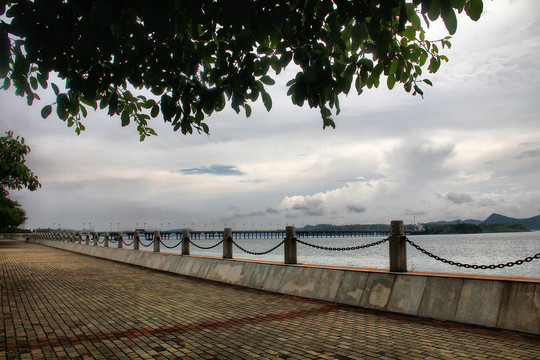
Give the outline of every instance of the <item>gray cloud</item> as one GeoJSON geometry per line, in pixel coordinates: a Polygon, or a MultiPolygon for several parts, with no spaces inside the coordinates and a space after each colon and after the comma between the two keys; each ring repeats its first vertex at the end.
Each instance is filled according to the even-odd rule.
{"type": "Polygon", "coordinates": [[[446,194],[445,198],[450,201],[456,204],[460,204],[472,202],[473,200],[472,196],[470,194],[466,193],[465,193],[450,192],[446,194]]]}
{"type": "Polygon", "coordinates": [[[358,205],[348,205],[347,208],[348,212],[353,213],[362,213],[366,212],[366,208],[364,206],[358,205]]]}
{"type": "Polygon", "coordinates": [[[531,150],[525,151],[516,156],[515,155],[515,159],[522,159],[531,158],[540,157],[540,149],[534,149],[536,150],[531,150]]]}
{"type": "Polygon", "coordinates": [[[407,208],[403,211],[403,215],[418,216],[422,215],[426,215],[426,212],[424,211],[419,210],[415,210],[408,208],[407,208]]]}
{"type": "Polygon", "coordinates": [[[200,167],[194,168],[177,170],[181,173],[185,175],[198,175],[202,174],[217,175],[227,176],[236,175],[244,175],[245,173],[239,170],[233,166],[227,165],[212,165],[208,167],[200,167]]]}
{"type": "Polygon", "coordinates": [[[303,202],[294,204],[291,208],[293,210],[299,211],[305,216],[323,216],[325,213],[323,207],[322,209],[323,202],[322,200],[314,199],[304,200],[303,202]]]}
{"type": "Polygon", "coordinates": [[[485,199],[481,199],[478,201],[478,205],[482,207],[489,207],[497,205],[497,202],[493,200],[488,198],[483,198],[485,199]]]}

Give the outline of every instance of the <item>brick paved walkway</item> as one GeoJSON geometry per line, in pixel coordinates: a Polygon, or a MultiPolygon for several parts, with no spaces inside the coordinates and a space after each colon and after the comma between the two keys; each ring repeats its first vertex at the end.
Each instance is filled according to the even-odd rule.
{"type": "Polygon", "coordinates": [[[148,270],[18,241],[0,240],[1,292],[2,320],[1,326],[0,357],[10,359],[235,359],[463,359],[540,359],[540,338],[536,336],[373,312],[345,306],[278,295],[148,270]]]}

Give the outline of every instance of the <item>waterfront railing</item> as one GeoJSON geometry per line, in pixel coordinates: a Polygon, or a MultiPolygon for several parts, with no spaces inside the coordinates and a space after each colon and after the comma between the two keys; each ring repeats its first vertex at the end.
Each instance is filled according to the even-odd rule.
{"type": "Polygon", "coordinates": [[[511,267],[540,259],[540,253],[535,254],[521,259],[495,264],[471,264],[450,260],[429,252],[414,242],[406,236],[402,220],[391,221],[391,231],[341,231],[337,232],[329,231],[308,231],[304,230],[296,231],[295,226],[287,226],[285,230],[267,231],[244,231],[233,232],[232,228],[226,228],[222,231],[190,231],[186,229],[181,232],[140,231],[126,232],[91,232],[79,233],[57,232],[37,233],[31,234],[34,238],[76,243],[95,246],[123,248],[127,247],[137,251],[142,248],[152,248],[153,252],[161,253],[161,248],[172,249],[180,247],[182,256],[189,256],[191,246],[201,250],[209,250],[222,246],[224,259],[232,259],[234,248],[251,255],[266,255],[283,247],[284,264],[297,264],[298,244],[326,251],[356,251],[378,246],[388,243],[389,263],[389,271],[394,272],[407,272],[407,244],[419,252],[436,260],[449,265],[471,269],[491,269],[511,267]],[[324,246],[309,242],[308,238],[331,237],[361,237],[363,236],[387,236],[374,242],[357,246],[341,247],[324,246]],[[282,240],[275,245],[264,251],[251,251],[240,245],[236,240],[246,238],[274,238],[282,240]],[[196,239],[216,239],[215,243],[208,246],[202,246],[196,239]],[[162,241],[166,239],[170,240],[174,234],[178,242],[172,245],[162,241]]]}

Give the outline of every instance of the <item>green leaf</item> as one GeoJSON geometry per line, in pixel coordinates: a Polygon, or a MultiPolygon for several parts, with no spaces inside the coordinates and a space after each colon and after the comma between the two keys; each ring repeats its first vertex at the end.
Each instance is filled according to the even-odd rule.
{"type": "Polygon", "coordinates": [[[251,106],[249,104],[245,104],[245,110],[247,119],[248,118],[251,116],[252,112],[251,106]]]}
{"type": "Polygon", "coordinates": [[[456,32],[457,28],[457,19],[455,13],[451,8],[443,18],[446,27],[449,33],[452,35],[456,32]]]}
{"type": "Polygon", "coordinates": [[[270,111],[272,107],[272,100],[270,96],[266,91],[262,91],[261,93],[263,102],[264,105],[268,112],[269,111],[270,111]]]}
{"type": "Polygon", "coordinates": [[[2,89],[5,90],[9,89],[9,88],[11,85],[11,79],[9,78],[5,78],[4,81],[2,89]]]}
{"type": "Polygon", "coordinates": [[[56,108],[58,117],[63,120],[65,121],[67,118],[69,114],[68,113],[69,99],[67,95],[68,94],[62,93],[57,96],[57,104],[56,108]]]}
{"type": "Polygon", "coordinates": [[[46,89],[48,87],[47,80],[41,73],[37,74],[37,78],[41,87],[44,89],[46,89]]]}
{"type": "Polygon", "coordinates": [[[275,82],[270,76],[266,75],[265,75],[260,78],[260,81],[267,85],[274,85],[275,83],[275,82]]]}
{"type": "Polygon", "coordinates": [[[426,79],[425,79],[422,81],[430,86],[433,86],[433,84],[430,80],[426,79]]]}
{"type": "Polygon", "coordinates": [[[423,97],[423,93],[424,94],[422,90],[416,85],[414,85],[414,88],[415,92],[419,94],[423,97]]]}
{"type": "Polygon", "coordinates": [[[30,84],[31,86],[34,91],[38,89],[38,82],[37,78],[32,76],[31,78],[30,76],[30,84]]]}
{"type": "Polygon", "coordinates": [[[122,114],[121,115],[121,123],[122,127],[129,125],[130,121],[130,114],[127,110],[123,110],[122,114]]]}
{"type": "Polygon", "coordinates": [[[58,86],[56,84],[52,83],[51,84],[51,88],[52,86],[55,95],[58,96],[60,91],[59,90],[58,86]]]}
{"type": "Polygon", "coordinates": [[[82,104],[80,105],[79,106],[84,118],[88,117],[87,116],[87,111],[85,107],[82,104]]]}
{"type": "Polygon", "coordinates": [[[440,16],[441,12],[441,5],[439,1],[440,0],[431,0],[431,3],[428,12],[429,19],[433,21],[437,19],[440,16]]]}
{"type": "Polygon", "coordinates": [[[151,116],[154,118],[158,116],[160,111],[159,104],[158,106],[157,104],[153,106],[151,110],[151,116]]]}
{"type": "Polygon", "coordinates": [[[42,118],[45,119],[51,114],[52,110],[52,106],[51,105],[47,105],[42,108],[41,113],[42,118]]]}
{"type": "Polygon", "coordinates": [[[473,21],[475,21],[479,20],[483,11],[483,1],[481,0],[470,0],[467,4],[465,8],[466,12],[473,21]]]}
{"type": "Polygon", "coordinates": [[[205,123],[201,123],[201,126],[203,130],[206,134],[209,134],[209,128],[207,124],[205,123]]]}
{"type": "Polygon", "coordinates": [[[387,78],[387,85],[389,90],[392,90],[396,82],[396,77],[395,79],[394,75],[390,74],[387,78]]]}

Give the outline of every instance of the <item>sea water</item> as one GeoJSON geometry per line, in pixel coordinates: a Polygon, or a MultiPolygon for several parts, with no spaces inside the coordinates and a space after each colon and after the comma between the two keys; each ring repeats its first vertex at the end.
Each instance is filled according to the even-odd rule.
{"type": "MultiPolygon", "coordinates": [[[[426,250],[442,258],[456,262],[480,265],[487,265],[511,262],[533,256],[540,252],[540,231],[535,232],[515,233],[437,235],[420,235],[407,237],[412,241],[426,250]]],[[[298,248],[298,263],[366,268],[389,269],[388,242],[370,248],[348,251],[333,251],[321,250],[299,243],[298,248]]],[[[441,262],[429,257],[407,244],[407,262],[409,271],[420,271],[452,273],[483,274],[540,278],[540,258],[511,267],[481,270],[454,266],[441,262]]],[[[356,246],[370,243],[383,239],[383,237],[354,237],[350,238],[321,238],[299,239],[305,242],[322,246],[339,248],[356,246]]],[[[244,249],[254,252],[263,252],[280,243],[283,239],[235,239],[234,241],[244,249]]],[[[234,246],[233,251],[234,258],[283,262],[284,256],[283,246],[266,255],[251,255],[234,246]]],[[[222,257],[222,245],[206,250],[190,245],[190,254],[222,257]]],[[[192,239],[194,244],[207,247],[221,241],[216,239],[192,239]]],[[[178,244],[180,239],[162,239],[164,245],[171,246],[178,244]]],[[[161,252],[180,253],[180,246],[170,249],[161,246],[161,252]]],[[[141,240],[146,244],[150,240],[141,240]]]]}

